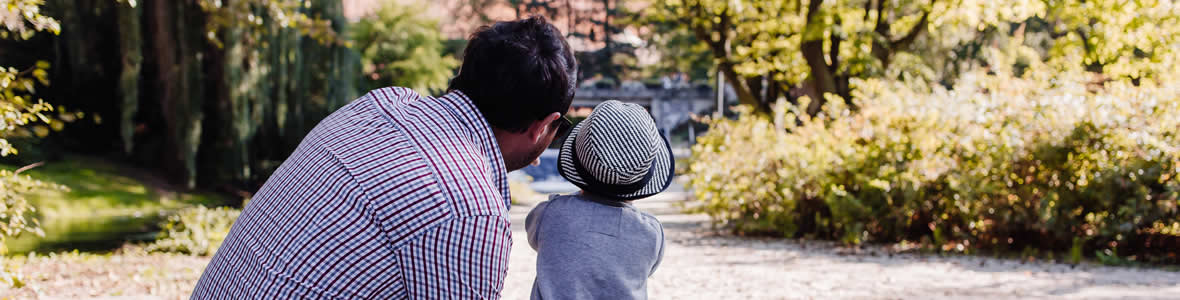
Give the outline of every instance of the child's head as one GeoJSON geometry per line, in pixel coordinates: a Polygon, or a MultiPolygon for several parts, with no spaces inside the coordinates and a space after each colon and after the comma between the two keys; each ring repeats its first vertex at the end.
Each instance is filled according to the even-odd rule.
{"type": "Polygon", "coordinates": [[[622,201],[644,198],[666,190],[673,178],[674,162],[668,142],[660,133],[650,115],[642,106],[611,100],[599,104],[588,118],[576,125],[561,147],[558,164],[560,174],[569,181],[589,193],[622,201]]]}

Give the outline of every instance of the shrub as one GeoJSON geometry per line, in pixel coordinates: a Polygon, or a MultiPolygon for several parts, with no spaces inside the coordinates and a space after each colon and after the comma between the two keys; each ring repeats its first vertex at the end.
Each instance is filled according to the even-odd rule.
{"type": "Polygon", "coordinates": [[[1073,73],[1051,74],[1029,71],[1022,77],[966,73],[953,89],[874,79],[855,82],[854,102],[861,108],[855,112],[831,100],[814,119],[798,112],[797,106],[780,103],[770,115],[756,115],[743,108],[737,120],[711,120],[711,129],[694,147],[689,180],[700,204],[697,209],[740,232],[838,239],[849,243],[929,240],[944,249],[1021,249],[1029,246],[1061,252],[1075,247],[1075,237],[1088,249],[1113,249],[1123,254],[1176,250],[1180,240],[1180,215],[1177,211],[1180,187],[1180,87],[1145,81],[1139,87],[1123,81],[1096,81],[1092,75],[1073,73]]]}
{"type": "Polygon", "coordinates": [[[521,174],[519,177],[509,179],[510,201],[513,204],[530,204],[538,200],[536,199],[542,196],[533,190],[530,186],[530,183],[534,180],[529,176],[521,174]]]}
{"type": "MultiPolygon", "coordinates": [[[[363,67],[365,87],[359,92],[366,93],[372,89],[394,86],[408,87],[423,94],[440,94],[445,90],[454,70],[459,66],[459,61],[446,53],[448,46],[436,21],[418,13],[425,8],[394,3],[387,3],[372,14],[352,24],[351,36],[355,42],[355,49],[361,54],[363,67]]],[[[463,47],[456,47],[457,51],[462,51],[463,47]]]]}
{"type": "MultiPolygon", "coordinates": [[[[9,238],[15,238],[27,233],[44,237],[44,233],[36,216],[37,210],[28,200],[27,195],[32,192],[39,190],[54,190],[69,191],[67,187],[61,185],[35,180],[31,176],[19,174],[20,169],[16,171],[0,170],[0,256],[8,253],[7,243],[9,238]]],[[[30,168],[37,165],[29,165],[30,168]]]]}
{"type": "MultiPolygon", "coordinates": [[[[0,158],[17,154],[17,148],[9,142],[9,138],[30,136],[43,137],[52,129],[61,129],[62,123],[50,114],[54,107],[38,98],[35,94],[37,85],[45,86],[49,84],[48,76],[49,62],[39,61],[32,66],[26,66],[22,69],[0,65],[0,158]]],[[[30,205],[25,197],[27,193],[35,189],[49,187],[62,188],[58,186],[34,180],[27,176],[19,176],[20,170],[12,172],[0,169],[0,256],[6,253],[5,243],[8,238],[18,236],[23,233],[43,234],[33,214],[35,208],[30,205]]],[[[0,14],[0,39],[27,40],[39,31],[50,31],[57,34],[61,28],[57,21],[41,14],[42,1],[22,0],[20,1],[3,1],[5,12],[0,14]]]]}
{"type": "Polygon", "coordinates": [[[150,252],[170,252],[201,256],[211,255],[215,253],[228,234],[234,222],[240,214],[240,210],[226,207],[208,208],[201,206],[185,209],[170,217],[161,224],[162,229],[157,240],[145,248],[150,252]]]}

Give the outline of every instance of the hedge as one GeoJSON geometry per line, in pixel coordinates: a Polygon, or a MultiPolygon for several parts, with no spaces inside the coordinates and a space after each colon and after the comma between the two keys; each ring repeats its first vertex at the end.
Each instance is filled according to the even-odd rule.
{"type": "Polygon", "coordinates": [[[1180,187],[1180,89],[1176,85],[1104,79],[1092,74],[1028,74],[1018,77],[973,72],[965,75],[951,88],[885,80],[855,81],[854,112],[839,101],[828,101],[822,113],[812,118],[800,113],[796,106],[780,102],[771,114],[755,114],[743,107],[737,119],[710,120],[711,130],[694,145],[689,185],[696,195],[695,210],[709,214],[717,222],[742,233],[837,239],[852,244],[871,242],[922,242],[941,249],[967,250],[976,249],[1017,250],[1031,248],[1053,251],[1107,251],[1125,254],[1148,254],[1173,260],[1180,245],[1180,215],[1177,210],[1180,187]]]}

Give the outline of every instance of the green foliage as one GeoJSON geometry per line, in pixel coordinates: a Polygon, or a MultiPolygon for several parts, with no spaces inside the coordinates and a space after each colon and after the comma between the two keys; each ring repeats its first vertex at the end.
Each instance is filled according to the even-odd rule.
{"type": "Polygon", "coordinates": [[[60,31],[60,24],[53,18],[42,15],[41,10],[44,0],[0,0],[0,23],[3,27],[0,30],[0,39],[12,39],[27,40],[40,31],[49,31],[56,34],[60,31]]]}
{"type": "Polygon", "coordinates": [[[186,209],[169,217],[167,221],[161,224],[162,230],[157,241],[145,247],[150,252],[169,252],[186,254],[198,256],[207,256],[215,253],[228,234],[234,222],[240,214],[240,210],[231,208],[221,207],[209,209],[204,206],[199,206],[195,208],[186,209]]]}
{"type": "MultiPolygon", "coordinates": [[[[205,24],[208,40],[219,48],[224,46],[219,34],[227,30],[243,30],[246,36],[239,38],[248,42],[260,42],[265,40],[270,31],[275,29],[273,25],[282,28],[293,28],[323,44],[339,43],[346,44],[338,35],[330,19],[324,19],[319,16],[310,16],[303,10],[311,7],[311,2],[302,0],[243,0],[235,1],[213,0],[200,0],[196,2],[207,15],[205,24]]],[[[129,4],[134,7],[136,1],[130,0],[129,4]]],[[[268,46],[263,43],[262,47],[268,46]]]]}
{"type": "Polygon", "coordinates": [[[50,79],[55,81],[54,89],[43,93],[47,101],[111,119],[73,128],[59,142],[70,150],[98,154],[122,152],[122,158],[155,169],[169,180],[190,188],[215,186],[225,191],[250,191],[268,176],[320,119],[355,98],[360,58],[344,38],[348,23],[342,14],[342,2],[330,0],[211,0],[177,1],[49,0],[45,8],[61,18],[62,34],[56,38],[33,39],[33,45],[12,51],[29,58],[30,52],[48,49],[57,59],[50,79]],[[70,90],[86,90],[88,97],[76,97],[70,90]]]}
{"type": "MultiPolygon", "coordinates": [[[[38,125],[27,131],[24,127],[34,123],[45,123],[56,129],[61,129],[61,122],[47,117],[45,113],[52,111],[53,107],[39,99],[34,100],[35,84],[48,85],[48,62],[39,61],[35,65],[23,71],[10,67],[0,66],[0,157],[17,154],[17,150],[8,142],[7,137],[34,134],[40,138],[49,133],[48,127],[38,125]]],[[[10,238],[26,232],[43,235],[32,215],[35,209],[24,196],[28,193],[39,188],[56,187],[19,174],[21,170],[14,171],[0,170],[0,254],[7,253],[7,248],[3,245],[10,238]]],[[[56,34],[61,30],[57,21],[41,14],[40,7],[44,1],[36,0],[1,0],[0,5],[0,38],[26,40],[32,37],[35,32],[48,30],[56,34]]]]}
{"type": "Polygon", "coordinates": [[[708,46],[700,41],[692,31],[676,20],[671,19],[665,14],[641,13],[632,14],[622,21],[626,25],[636,27],[647,28],[641,34],[642,40],[646,41],[645,49],[660,54],[661,58],[654,64],[647,66],[640,70],[640,78],[658,78],[662,75],[678,72],[685,73],[694,80],[708,80],[713,77],[713,59],[708,46]]]}
{"type": "MultiPolygon", "coordinates": [[[[86,250],[108,250],[118,248],[127,240],[147,239],[144,233],[154,232],[157,223],[164,218],[164,213],[197,205],[217,205],[226,203],[226,199],[214,193],[178,192],[156,180],[146,180],[138,177],[144,174],[139,170],[129,170],[124,166],[112,164],[108,161],[71,156],[66,156],[61,160],[48,162],[41,166],[21,173],[20,178],[40,182],[40,186],[20,193],[30,207],[35,207],[36,211],[28,213],[29,222],[36,222],[44,235],[26,234],[8,240],[4,243],[10,254],[21,254],[35,251],[41,253],[79,249],[86,250]],[[68,186],[69,190],[47,182],[68,186]]],[[[18,169],[20,165],[11,166],[0,164],[0,171],[18,169]]]]}
{"type": "MultiPolygon", "coordinates": [[[[919,79],[949,83],[965,72],[979,66],[996,67],[987,63],[989,46],[1007,43],[1013,32],[1018,32],[1022,55],[1016,62],[1021,68],[1033,62],[1044,62],[1060,71],[1070,72],[1081,67],[1110,77],[1153,78],[1166,73],[1176,59],[1180,37],[1180,5],[1173,1],[989,0],[913,0],[893,1],[877,0],[845,1],[661,0],[654,3],[646,12],[649,18],[671,21],[683,30],[691,30],[703,45],[707,45],[717,65],[734,87],[741,101],[761,111],[769,111],[769,105],[781,97],[794,99],[785,92],[793,88],[801,88],[814,98],[830,92],[849,99],[851,78],[919,79]],[[768,78],[768,86],[761,83],[768,78]]],[[[814,114],[826,98],[815,100],[807,112],[814,114]]]]}
{"type": "Polygon", "coordinates": [[[8,142],[7,137],[26,135],[33,133],[39,136],[48,135],[48,128],[39,125],[35,131],[20,130],[24,126],[36,123],[42,123],[51,124],[52,120],[45,115],[54,108],[40,99],[33,100],[35,91],[35,84],[39,82],[43,85],[49,85],[46,77],[48,66],[48,62],[39,62],[36,66],[25,71],[19,71],[14,68],[0,68],[0,114],[3,118],[0,122],[0,156],[5,156],[17,154],[17,150],[8,142]]]}
{"type": "Polygon", "coordinates": [[[17,237],[24,233],[29,233],[39,235],[45,235],[40,227],[39,222],[33,215],[36,211],[35,207],[31,205],[26,197],[27,194],[39,189],[53,188],[62,189],[62,187],[35,180],[26,175],[22,175],[6,170],[0,170],[0,255],[9,252],[6,243],[9,238],[17,237]]]}
{"type": "Polygon", "coordinates": [[[829,101],[814,118],[796,106],[780,103],[770,115],[751,114],[747,106],[739,120],[716,120],[694,148],[690,183],[704,212],[740,231],[839,239],[849,243],[933,240],[943,249],[1019,249],[1020,245],[1065,252],[1079,237],[1088,249],[1119,248],[1124,253],[1144,251],[1176,251],[1143,246],[1147,236],[1179,237],[1180,219],[1180,121],[1180,88],[1150,80],[1137,86],[1128,80],[1093,81],[1093,73],[1063,73],[1035,63],[1019,78],[1003,72],[991,75],[979,70],[964,75],[951,90],[918,81],[857,80],[853,103],[862,108],[855,114],[840,101],[829,101]]]}
{"type": "Polygon", "coordinates": [[[1114,77],[1149,78],[1174,70],[1180,47],[1177,43],[1180,39],[1180,3],[1170,0],[1121,1],[1111,0],[1094,1],[1074,0],[1046,0],[1044,16],[1052,27],[1046,30],[1055,38],[1048,55],[1053,64],[1065,67],[1076,65],[1080,55],[1082,63],[1090,70],[1114,77]]]}
{"type": "Polygon", "coordinates": [[[545,195],[538,193],[531,188],[530,184],[534,179],[526,174],[517,178],[509,178],[509,186],[512,204],[524,204],[528,205],[543,199],[545,195]]]}
{"type": "MultiPolygon", "coordinates": [[[[831,93],[848,97],[848,79],[881,76],[899,54],[909,52],[920,36],[927,31],[930,18],[935,17],[931,1],[799,1],[777,0],[768,1],[690,0],[659,0],[646,11],[650,17],[679,24],[692,32],[711,52],[716,64],[736,91],[741,102],[762,110],[792,89],[810,82],[818,94],[831,93]]],[[[809,112],[813,113],[825,99],[818,99],[809,112]]]]}
{"type": "Polygon", "coordinates": [[[459,66],[458,60],[445,54],[444,38],[440,32],[437,21],[423,16],[420,12],[425,8],[391,3],[384,6],[374,14],[359,21],[353,25],[351,35],[355,48],[362,56],[364,79],[367,83],[366,90],[392,86],[408,87],[425,94],[437,94],[445,91],[454,69],[459,66]]]}

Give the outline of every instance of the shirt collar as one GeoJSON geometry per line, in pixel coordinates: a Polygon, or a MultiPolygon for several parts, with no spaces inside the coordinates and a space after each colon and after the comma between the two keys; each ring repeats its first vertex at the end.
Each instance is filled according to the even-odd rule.
{"type": "Polygon", "coordinates": [[[501,149],[494,135],[490,125],[471,99],[459,90],[452,90],[438,99],[454,111],[481,150],[488,158],[494,182],[504,198],[506,208],[511,206],[511,197],[507,177],[507,172],[501,149]]]}

